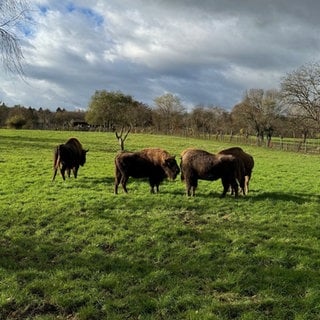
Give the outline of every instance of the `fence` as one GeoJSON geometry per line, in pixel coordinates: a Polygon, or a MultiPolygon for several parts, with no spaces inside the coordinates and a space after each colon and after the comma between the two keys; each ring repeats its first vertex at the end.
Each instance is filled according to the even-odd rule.
{"type": "Polygon", "coordinates": [[[316,139],[308,139],[304,142],[303,139],[285,138],[273,137],[268,145],[267,139],[262,141],[253,136],[235,135],[229,135],[221,134],[217,135],[209,134],[201,134],[196,136],[199,138],[208,139],[237,144],[242,144],[259,146],[273,149],[286,151],[297,152],[312,154],[320,154],[320,138],[316,139]]]}

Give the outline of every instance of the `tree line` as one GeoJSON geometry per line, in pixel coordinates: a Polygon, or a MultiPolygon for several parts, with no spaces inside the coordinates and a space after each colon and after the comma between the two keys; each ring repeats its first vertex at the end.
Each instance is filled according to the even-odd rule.
{"type": "Polygon", "coordinates": [[[280,89],[250,89],[245,92],[241,101],[229,111],[221,107],[212,105],[196,105],[191,110],[187,110],[178,96],[171,93],[167,93],[154,99],[154,105],[150,106],[136,100],[131,96],[119,91],[98,90],[92,95],[86,111],[68,111],[62,108],[58,108],[54,112],[47,109],[36,109],[19,105],[11,107],[6,106],[4,102],[0,104],[0,127],[36,129],[83,130],[95,130],[114,131],[118,128],[128,127],[137,132],[150,132],[191,136],[208,135],[233,135],[256,136],[258,143],[266,140],[269,145],[273,136],[284,137],[316,137],[319,132],[320,122],[320,66],[317,62],[303,66],[285,76],[282,80],[280,89]]]}

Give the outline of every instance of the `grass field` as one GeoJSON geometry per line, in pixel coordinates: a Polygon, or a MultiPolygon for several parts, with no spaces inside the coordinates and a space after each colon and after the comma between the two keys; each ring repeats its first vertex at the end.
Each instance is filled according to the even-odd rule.
{"type": "MultiPolygon", "coordinates": [[[[196,197],[190,198],[185,197],[185,187],[179,176],[175,182],[166,181],[161,185],[159,194],[150,195],[148,182],[139,180],[128,180],[129,194],[113,194],[114,165],[113,160],[118,148],[115,136],[110,133],[0,130],[0,319],[236,319],[320,319],[320,253],[319,249],[320,179],[320,158],[316,156],[283,152],[248,146],[241,146],[256,159],[249,196],[235,199],[229,195],[224,199],[218,198],[223,188],[220,181],[210,182],[200,181],[196,197]],[[80,168],[78,179],[70,178],[64,182],[59,175],[52,184],[52,155],[54,146],[63,142],[75,135],[89,151],[86,165],[80,168]]],[[[175,137],[137,134],[130,133],[126,142],[127,150],[136,150],[151,146],[161,147],[177,155],[186,147],[195,146],[215,153],[230,145],[208,140],[198,140],[175,137]]]]}

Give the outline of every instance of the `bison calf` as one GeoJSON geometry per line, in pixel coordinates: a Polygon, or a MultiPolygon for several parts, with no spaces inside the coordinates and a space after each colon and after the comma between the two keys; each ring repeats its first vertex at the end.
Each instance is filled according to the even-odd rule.
{"type": "Polygon", "coordinates": [[[84,165],[86,161],[86,153],[89,151],[83,149],[81,144],[78,139],[74,138],[70,138],[65,144],[61,144],[56,147],[54,151],[54,172],[52,180],[53,182],[56,176],[58,168],[62,176],[63,180],[65,180],[65,172],[66,170],[69,178],[70,176],[71,169],[76,179],[79,167],[84,165]]]}
{"type": "Polygon", "coordinates": [[[181,179],[185,180],[187,196],[195,196],[195,191],[198,185],[198,180],[209,180],[211,181],[221,179],[224,188],[221,197],[225,196],[228,191],[230,184],[235,193],[236,198],[238,195],[238,181],[241,176],[241,165],[237,159],[231,155],[215,155],[203,150],[195,149],[187,149],[182,152],[181,157],[181,179]]]}
{"type": "Polygon", "coordinates": [[[151,189],[150,188],[151,193],[159,192],[159,184],[166,178],[174,180],[180,171],[174,156],[171,156],[167,151],[157,148],[149,148],[136,152],[123,152],[118,154],[115,158],[115,178],[114,191],[117,195],[120,182],[125,193],[128,192],[126,185],[129,177],[138,178],[148,178],[151,189]]]}

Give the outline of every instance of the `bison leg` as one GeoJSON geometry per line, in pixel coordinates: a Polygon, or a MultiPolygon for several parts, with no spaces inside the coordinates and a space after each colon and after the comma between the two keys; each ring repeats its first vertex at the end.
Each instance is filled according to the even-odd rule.
{"type": "Polygon", "coordinates": [[[63,164],[60,170],[61,175],[63,179],[64,180],[65,180],[65,176],[66,166],[64,165],[63,164]]]}
{"type": "Polygon", "coordinates": [[[54,168],[54,172],[53,176],[52,181],[54,181],[57,173],[58,168],[54,168]]]}
{"type": "MultiPolygon", "coordinates": [[[[79,166],[76,166],[72,168],[73,172],[74,178],[77,178],[77,174],[78,172],[79,166]]],[[[70,177],[70,173],[69,171],[69,175],[70,177]]]]}
{"type": "MultiPolygon", "coordinates": [[[[225,197],[229,189],[230,185],[230,184],[229,180],[225,179],[222,179],[223,191],[220,197],[223,198],[225,197]]],[[[232,184],[231,185],[232,193],[234,190],[232,184]]]]}
{"type": "Polygon", "coordinates": [[[195,179],[187,179],[186,182],[187,196],[195,196],[195,191],[197,187],[198,183],[199,182],[195,179]]]}
{"type": "Polygon", "coordinates": [[[249,188],[249,184],[250,178],[249,176],[245,176],[245,179],[243,191],[244,195],[248,194],[249,188]]]}
{"type": "Polygon", "coordinates": [[[247,193],[247,185],[246,187],[247,182],[246,180],[247,176],[244,176],[244,178],[243,176],[239,182],[240,190],[242,191],[243,195],[246,195],[247,193]]]}
{"type": "Polygon", "coordinates": [[[153,195],[155,193],[159,193],[159,186],[160,184],[159,179],[156,178],[156,179],[152,177],[149,177],[149,182],[151,189],[150,187],[150,191],[153,195]]]}
{"type": "Polygon", "coordinates": [[[129,178],[130,177],[124,176],[123,175],[120,181],[120,182],[125,193],[128,193],[128,191],[126,187],[127,182],[129,178]]]}
{"type": "Polygon", "coordinates": [[[56,147],[54,151],[54,172],[53,176],[52,181],[54,181],[57,173],[57,171],[60,167],[60,162],[59,147],[56,147]]]}
{"type": "Polygon", "coordinates": [[[128,193],[128,191],[126,187],[126,184],[129,178],[129,176],[117,166],[116,165],[115,174],[114,191],[115,194],[118,194],[118,188],[119,184],[121,184],[123,189],[125,193],[128,193]]]}
{"type": "Polygon", "coordinates": [[[117,194],[118,194],[118,187],[119,183],[115,178],[114,189],[114,193],[117,194]]]}
{"type": "Polygon", "coordinates": [[[188,197],[191,196],[191,188],[192,188],[190,183],[187,181],[186,182],[186,194],[188,197]]]}
{"type": "Polygon", "coordinates": [[[222,180],[223,188],[224,188],[222,194],[221,193],[221,198],[224,198],[226,195],[231,185],[231,191],[232,196],[234,194],[235,197],[238,197],[238,184],[236,180],[236,179],[228,177],[220,179],[222,180]]]}
{"type": "Polygon", "coordinates": [[[191,186],[191,196],[195,196],[195,194],[196,186],[191,186]]]}
{"type": "Polygon", "coordinates": [[[190,185],[187,185],[187,194],[188,198],[190,196],[195,196],[195,187],[190,185]]]}
{"type": "Polygon", "coordinates": [[[118,194],[118,188],[120,181],[121,177],[119,180],[118,177],[115,177],[114,188],[114,193],[117,194],[118,194]]]}
{"type": "MultiPolygon", "coordinates": [[[[231,190],[231,196],[235,195],[233,196],[237,197],[239,193],[239,188],[238,183],[230,183],[229,188],[227,189],[231,190]]],[[[244,191],[244,187],[240,187],[240,191],[244,192],[242,193],[245,194],[244,191]]]]}
{"type": "Polygon", "coordinates": [[[232,187],[232,189],[234,193],[235,198],[239,197],[238,196],[238,185],[236,181],[231,185],[232,187]]]}
{"type": "Polygon", "coordinates": [[[155,193],[154,189],[155,185],[155,183],[151,177],[149,177],[150,192],[152,194],[154,194],[155,193]]]}
{"type": "Polygon", "coordinates": [[[225,187],[220,197],[223,198],[225,197],[228,190],[228,188],[226,191],[225,187]]]}
{"type": "Polygon", "coordinates": [[[120,183],[122,176],[121,172],[117,166],[116,165],[115,173],[114,188],[114,193],[117,194],[118,194],[118,187],[120,183]]]}
{"type": "Polygon", "coordinates": [[[152,185],[150,187],[150,193],[152,194],[156,193],[154,189],[154,187],[156,186],[152,185]]]}
{"type": "Polygon", "coordinates": [[[152,184],[151,187],[151,192],[152,194],[157,193],[159,193],[159,184],[155,183],[156,184],[152,184]]]}

